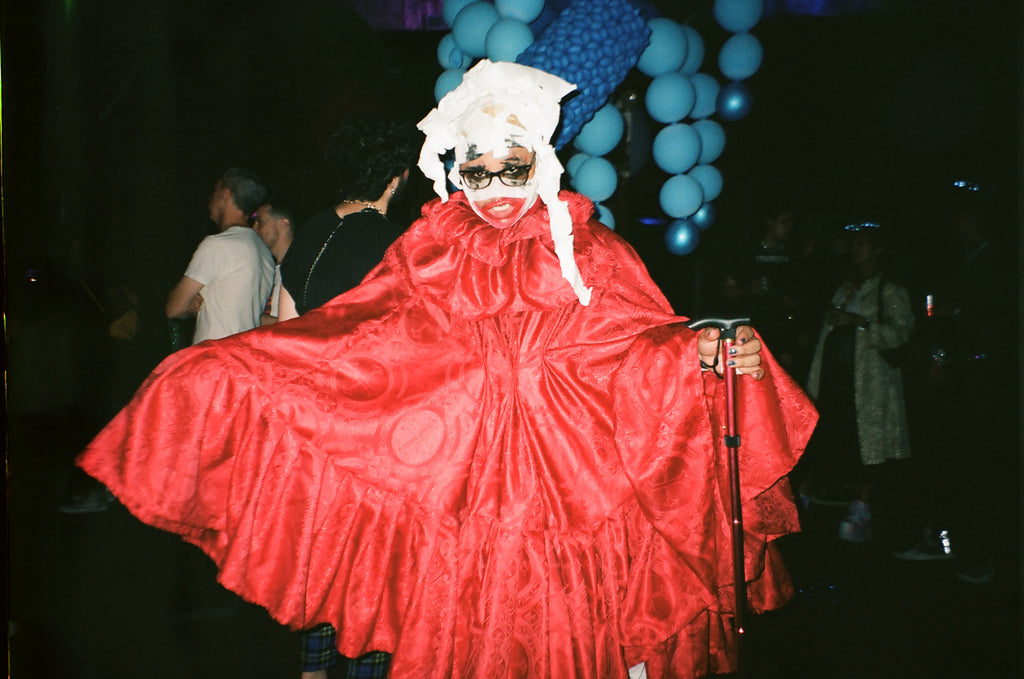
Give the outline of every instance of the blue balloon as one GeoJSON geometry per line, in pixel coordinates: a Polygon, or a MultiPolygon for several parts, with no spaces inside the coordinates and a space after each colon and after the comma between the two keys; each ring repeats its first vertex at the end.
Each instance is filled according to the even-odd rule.
{"type": "Polygon", "coordinates": [[[607,159],[600,157],[591,157],[580,164],[573,179],[573,184],[577,191],[595,202],[602,202],[613,195],[617,187],[618,176],[614,167],[607,159]]]}
{"type": "Polygon", "coordinates": [[[658,17],[647,21],[647,27],[651,30],[650,40],[646,48],[642,52],[636,65],[639,70],[650,77],[678,70],[684,63],[687,51],[686,34],[680,25],[671,19],[658,17]]]}
{"type": "Polygon", "coordinates": [[[545,5],[544,0],[495,0],[494,4],[499,15],[504,19],[515,19],[524,23],[529,24],[539,17],[545,5]]]}
{"type": "Polygon", "coordinates": [[[764,0],[715,0],[713,7],[713,14],[716,21],[724,30],[734,33],[740,33],[748,31],[760,20],[764,10],[764,0]]]}
{"type": "Polygon", "coordinates": [[[705,73],[696,73],[688,77],[694,87],[696,96],[694,106],[689,115],[694,119],[704,119],[716,112],[716,100],[720,91],[720,86],[713,76],[705,73]]]}
{"type": "Polygon", "coordinates": [[[701,186],[704,201],[711,201],[718,197],[721,192],[723,185],[723,179],[719,170],[711,165],[697,165],[686,174],[696,180],[701,186]]]}
{"type": "Polygon", "coordinates": [[[689,220],[703,232],[713,225],[716,217],[716,209],[713,204],[709,202],[705,202],[692,216],[689,220]]]}
{"type": "Polygon", "coordinates": [[[752,96],[748,88],[742,82],[732,82],[721,88],[716,100],[716,110],[722,119],[730,122],[740,120],[748,114],[752,107],[752,96]]]}
{"type": "Polygon", "coordinates": [[[448,33],[443,36],[438,45],[437,52],[438,61],[442,69],[454,69],[467,68],[472,61],[456,46],[452,33],[448,33]]]}
{"type": "Polygon", "coordinates": [[[452,27],[456,16],[463,8],[478,0],[443,0],[442,7],[442,15],[448,27],[452,27]]]}
{"type": "Polygon", "coordinates": [[[491,3],[481,0],[467,5],[461,9],[455,17],[452,27],[452,33],[457,46],[467,55],[473,58],[486,56],[486,36],[489,30],[499,19],[498,13],[491,3]]]}
{"type": "Polygon", "coordinates": [[[692,75],[698,71],[703,62],[705,54],[705,45],[702,37],[698,31],[689,25],[683,25],[683,30],[686,36],[687,46],[687,53],[683,64],[678,71],[685,75],[692,75]]]}
{"type": "Polygon", "coordinates": [[[656,76],[651,82],[645,95],[645,106],[652,119],[661,123],[674,123],[680,121],[691,112],[696,99],[696,93],[693,86],[688,77],[677,71],[656,76]]]}
{"type": "Polygon", "coordinates": [[[709,164],[718,158],[724,150],[726,139],[724,130],[720,124],[713,120],[704,119],[693,122],[692,127],[700,137],[701,147],[700,155],[697,161],[700,164],[709,164]]]}
{"type": "Polygon", "coordinates": [[[456,88],[461,83],[466,69],[447,69],[440,74],[435,83],[434,90],[435,101],[438,102],[449,92],[456,88]]]}
{"type": "Polygon", "coordinates": [[[751,34],[741,33],[730,37],[723,45],[719,53],[718,61],[720,70],[725,77],[734,81],[739,81],[750,77],[760,68],[763,58],[763,49],[758,39],[751,34]]]}
{"type": "Polygon", "coordinates": [[[669,216],[677,219],[688,217],[695,213],[703,202],[703,196],[701,186],[696,180],[689,176],[680,174],[669,178],[662,186],[659,195],[659,203],[665,213],[669,216]]]}
{"type": "Polygon", "coordinates": [[[513,62],[534,40],[533,34],[527,24],[516,19],[500,19],[491,26],[485,37],[485,48],[487,56],[491,61],[504,61],[513,62]]]}
{"type": "Polygon", "coordinates": [[[610,209],[601,204],[595,204],[598,220],[610,229],[615,230],[615,221],[614,216],[610,209]]]}
{"type": "Polygon", "coordinates": [[[612,151],[618,144],[622,137],[624,130],[624,121],[621,113],[614,105],[609,103],[597,110],[591,120],[584,124],[574,141],[574,146],[581,151],[592,156],[603,156],[612,151]]]}
{"type": "Polygon", "coordinates": [[[694,166],[698,159],[701,151],[700,138],[697,132],[689,125],[678,123],[664,128],[656,135],[652,147],[653,156],[656,163],[662,170],[670,174],[681,174],[694,166]]]}
{"type": "Polygon", "coordinates": [[[667,249],[674,254],[679,255],[685,255],[691,253],[698,245],[700,238],[700,231],[689,219],[677,219],[669,224],[665,233],[665,240],[667,249]]]}
{"type": "Polygon", "coordinates": [[[574,177],[577,172],[579,167],[583,162],[591,157],[590,155],[581,152],[575,154],[566,162],[565,167],[566,172],[568,173],[570,177],[574,177]]]}

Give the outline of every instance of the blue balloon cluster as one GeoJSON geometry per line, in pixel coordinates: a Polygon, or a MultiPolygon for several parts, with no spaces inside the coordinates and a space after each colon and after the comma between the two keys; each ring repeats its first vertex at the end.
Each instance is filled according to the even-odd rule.
{"type": "Polygon", "coordinates": [[[764,0],[714,0],[713,14],[717,23],[726,30],[734,33],[721,47],[718,57],[719,69],[724,77],[732,81],[720,89],[715,98],[715,110],[722,119],[731,122],[739,120],[746,116],[752,108],[752,97],[748,88],[741,82],[754,74],[760,68],[763,58],[763,49],[758,39],[749,33],[764,13],[764,0]]]}
{"type": "Polygon", "coordinates": [[[718,67],[727,84],[721,85],[714,76],[699,71],[704,58],[704,43],[699,34],[689,26],[679,26],[668,20],[658,19],[647,22],[652,31],[651,44],[640,57],[638,68],[653,78],[645,97],[646,108],[652,119],[667,125],[655,136],[652,151],[656,164],[672,176],[663,184],[659,193],[659,203],[665,214],[674,219],[665,232],[666,247],[675,254],[688,254],[697,246],[700,231],[710,228],[717,216],[712,202],[720,195],[724,184],[721,172],[711,164],[721,155],[725,147],[725,132],[719,123],[709,119],[715,113],[724,121],[736,121],[747,115],[753,105],[749,89],[742,82],[761,68],[763,49],[758,39],[749,33],[764,13],[764,0],[714,0],[713,13],[718,25],[734,34],[725,41],[718,55],[718,67]],[[680,123],[687,116],[694,121],[691,126],[680,123]],[[684,56],[678,66],[679,54],[684,56]]]}
{"type": "Polygon", "coordinates": [[[727,122],[745,117],[753,106],[750,91],[742,82],[759,70],[764,54],[759,40],[748,33],[764,14],[764,0],[714,0],[713,15],[719,26],[733,33],[718,53],[718,68],[728,83],[722,86],[714,76],[699,71],[706,55],[703,37],[693,28],[661,17],[643,0],[481,0],[443,0],[442,13],[452,30],[438,45],[438,61],[444,70],[434,88],[438,100],[459,83],[466,68],[477,57],[519,62],[554,74],[577,85],[577,92],[563,104],[561,129],[553,144],[559,150],[572,141],[578,150],[565,165],[574,188],[594,201],[599,219],[614,229],[614,215],[602,204],[617,189],[618,175],[613,165],[603,157],[617,146],[625,129],[622,115],[607,99],[634,66],[653,79],[644,99],[650,118],[666,125],[655,137],[651,152],[659,168],[672,175],[663,185],[658,198],[663,211],[674,220],[665,231],[666,247],[676,255],[688,254],[696,248],[701,232],[713,224],[717,215],[712,202],[724,187],[721,173],[712,164],[725,149],[725,132],[719,123],[709,119],[714,113],[727,122]],[[689,125],[680,123],[687,116],[694,121],[689,125]]]}
{"type": "Polygon", "coordinates": [[[564,103],[562,110],[562,127],[553,145],[559,150],[573,139],[624,79],[648,43],[650,31],[634,5],[627,0],[576,0],[515,60],[519,63],[544,70],[577,85],[579,92],[564,103]]]}

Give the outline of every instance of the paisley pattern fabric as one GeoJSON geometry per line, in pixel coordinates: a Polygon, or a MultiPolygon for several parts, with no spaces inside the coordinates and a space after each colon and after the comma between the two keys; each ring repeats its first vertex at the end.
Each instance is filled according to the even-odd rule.
{"type": "MultiPolygon", "coordinates": [[[[695,334],[680,323],[628,244],[592,218],[592,203],[565,192],[574,220],[576,258],[595,297],[583,307],[560,274],[542,204],[511,228],[498,231],[477,218],[460,195],[431,203],[363,284],[297,319],[185,349],[166,359],[79,458],[79,465],[99,479],[142,521],[179,534],[202,548],[219,566],[219,582],[295,629],[333,623],[342,655],[354,657],[372,650],[393,652],[392,678],[547,677],[622,678],[627,667],[646,660],[650,677],[690,677],[731,668],[732,585],[721,380],[698,369],[695,334]]],[[[813,407],[765,350],[766,379],[738,379],[748,591],[758,611],[783,604],[792,590],[770,541],[799,527],[785,475],[800,456],[816,417],[813,407]]]]}

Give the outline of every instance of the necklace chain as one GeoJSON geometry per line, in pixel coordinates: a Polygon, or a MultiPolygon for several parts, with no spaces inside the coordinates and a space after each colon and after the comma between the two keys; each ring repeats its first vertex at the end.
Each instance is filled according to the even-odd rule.
{"type": "Polygon", "coordinates": [[[361,205],[365,205],[364,209],[370,209],[382,215],[385,214],[376,205],[368,201],[360,200],[355,200],[347,199],[340,202],[343,204],[356,206],[361,205]]]}

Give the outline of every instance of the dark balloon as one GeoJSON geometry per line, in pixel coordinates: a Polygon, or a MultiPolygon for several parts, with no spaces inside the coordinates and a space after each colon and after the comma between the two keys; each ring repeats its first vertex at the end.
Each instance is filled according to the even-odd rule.
{"type": "Polygon", "coordinates": [[[748,88],[742,82],[731,82],[721,87],[716,100],[716,111],[722,119],[730,122],[737,121],[745,117],[750,111],[752,107],[752,96],[748,88]]]}
{"type": "Polygon", "coordinates": [[[694,225],[690,219],[678,219],[669,224],[666,230],[665,236],[666,246],[669,251],[677,255],[685,255],[691,253],[696,247],[699,241],[700,235],[699,229],[694,225]]]}
{"type": "Polygon", "coordinates": [[[712,203],[704,203],[689,219],[699,230],[704,231],[714,224],[716,217],[716,209],[712,203]]]}

